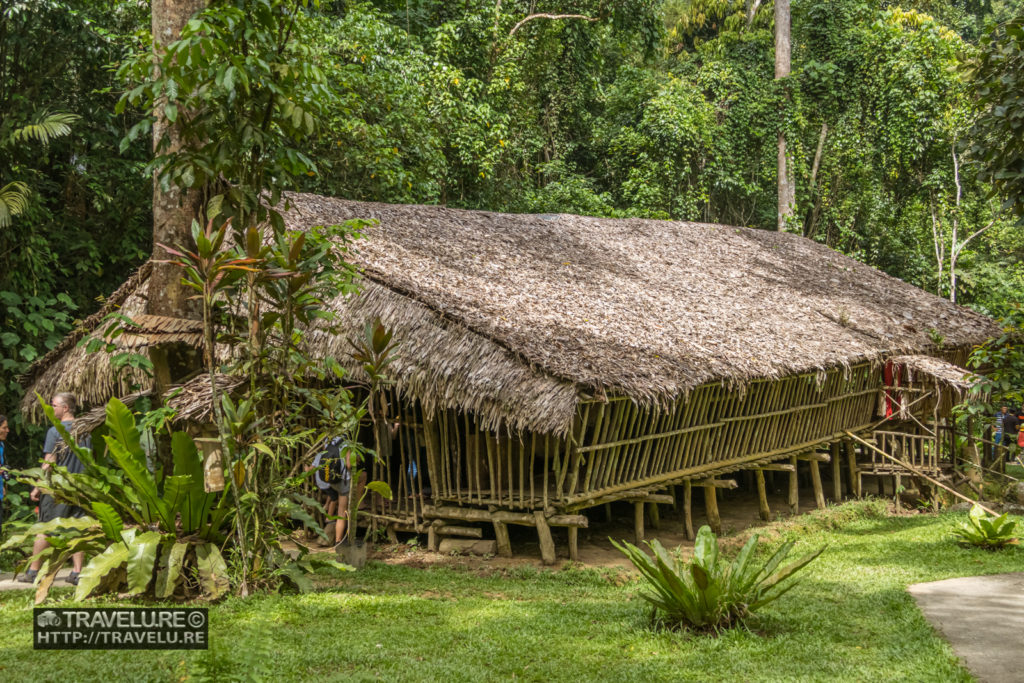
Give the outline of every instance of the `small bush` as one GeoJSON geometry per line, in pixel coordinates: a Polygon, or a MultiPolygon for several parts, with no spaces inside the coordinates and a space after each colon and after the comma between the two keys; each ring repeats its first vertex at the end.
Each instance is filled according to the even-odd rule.
{"type": "Polygon", "coordinates": [[[1017,522],[1007,520],[1007,513],[997,517],[988,515],[980,506],[974,505],[968,515],[968,519],[953,529],[953,534],[958,540],[961,545],[979,547],[991,550],[1001,549],[1009,545],[1016,545],[1018,541],[1017,537],[1013,534],[1017,522]]]}
{"type": "Polygon", "coordinates": [[[627,556],[644,577],[651,592],[640,593],[642,597],[653,605],[652,619],[656,624],[672,629],[685,628],[702,631],[716,630],[741,624],[751,613],[781,596],[795,585],[794,581],[783,583],[823,552],[824,547],[785,566],[781,566],[793,546],[793,542],[786,542],[762,565],[753,559],[758,541],[757,534],[750,538],[731,564],[719,556],[717,539],[708,526],[702,526],[697,535],[692,562],[685,562],[678,552],[670,554],[656,539],[646,543],[654,554],[653,559],[639,548],[627,542],[620,545],[612,540],[613,545],[627,556]]]}

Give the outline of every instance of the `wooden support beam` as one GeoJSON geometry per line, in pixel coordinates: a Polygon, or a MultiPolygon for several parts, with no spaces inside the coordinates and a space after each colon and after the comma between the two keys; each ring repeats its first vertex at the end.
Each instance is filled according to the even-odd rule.
{"type": "Polygon", "coordinates": [[[894,475],[894,494],[895,508],[897,512],[901,512],[902,510],[901,492],[902,484],[902,476],[898,473],[894,475]]]}
{"type": "Polygon", "coordinates": [[[701,485],[706,487],[711,486],[717,488],[734,489],[738,487],[738,483],[733,479],[726,479],[722,480],[716,479],[704,479],[700,481],[701,485]]]}
{"type": "Polygon", "coordinates": [[[688,480],[684,482],[684,497],[683,501],[684,515],[684,521],[686,538],[692,542],[695,538],[692,516],[692,483],[688,480]]]}
{"type": "Polygon", "coordinates": [[[543,564],[548,565],[554,564],[556,560],[555,547],[548,522],[542,511],[534,511],[534,517],[540,543],[541,556],[543,564]]]}
{"type": "Polygon", "coordinates": [[[603,505],[605,518],[605,522],[611,522],[613,518],[612,507],[610,502],[603,505]]]}
{"type": "Polygon", "coordinates": [[[755,473],[759,502],[759,515],[761,520],[766,521],[770,521],[771,515],[766,493],[766,489],[764,472],[758,468],[755,473]]]}
{"type": "Polygon", "coordinates": [[[386,531],[388,539],[391,544],[398,544],[399,541],[397,535],[394,524],[387,524],[386,531]]]}
{"type": "Polygon", "coordinates": [[[644,530],[644,503],[640,502],[637,502],[633,504],[634,506],[634,543],[637,544],[641,543],[644,539],[645,535],[644,530]]]}
{"type": "Polygon", "coordinates": [[[456,536],[479,539],[483,537],[483,530],[478,527],[471,527],[446,525],[437,528],[436,533],[440,536],[456,536]]]}
{"type": "Polygon", "coordinates": [[[656,530],[660,528],[660,514],[658,508],[658,504],[655,502],[646,502],[648,516],[651,528],[656,530]]]}
{"type": "Polygon", "coordinates": [[[717,501],[717,488],[713,485],[704,484],[704,489],[706,514],[709,526],[714,534],[720,535],[722,530],[717,501]]]}
{"type": "Polygon", "coordinates": [[[645,494],[645,495],[623,498],[623,500],[630,502],[660,503],[665,504],[671,504],[675,501],[672,496],[668,494],[645,494]]]}
{"type": "Polygon", "coordinates": [[[438,528],[433,525],[428,527],[428,541],[427,546],[429,551],[434,552],[438,551],[438,538],[436,530],[438,528]]]}
{"type": "Polygon", "coordinates": [[[795,515],[799,513],[798,482],[798,474],[796,469],[797,461],[797,456],[791,456],[790,463],[793,467],[793,470],[789,476],[788,502],[791,514],[795,515]]]}
{"type": "Polygon", "coordinates": [[[862,495],[860,484],[861,483],[856,462],[856,452],[853,442],[848,439],[843,442],[844,447],[846,451],[849,477],[849,489],[850,495],[859,499],[862,495]]]}
{"type": "Polygon", "coordinates": [[[495,533],[497,545],[497,554],[502,557],[512,557],[512,553],[507,525],[499,521],[493,521],[493,525],[495,533]]]}
{"type": "Polygon", "coordinates": [[[800,454],[796,456],[798,460],[805,461],[823,462],[826,463],[830,462],[831,458],[829,454],[822,453],[814,451],[808,451],[800,454]]]}
{"type": "Polygon", "coordinates": [[[841,468],[840,457],[840,443],[838,441],[830,443],[830,451],[832,460],[833,500],[837,502],[841,501],[842,497],[841,468]]]}
{"type": "Polygon", "coordinates": [[[780,463],[771,463],[760,466],[756,469],[763,472],[766,471],[770,471],[793,472],[795,469],[793,465],[780,463]]]}
{"type": "Polygon", "coordinates": [[[818,509],[823,509],[826,507],[819,468],[819,461],[810,459],[809,463],[811,471],[812,484],[816,505],[818,509]]]}
{"type": "Polygon", "coordinates": [[[579,562],[578,541],[578,527],[568,527],[568,534],[569,556],[570,560],[574,562],[579,562]]]}

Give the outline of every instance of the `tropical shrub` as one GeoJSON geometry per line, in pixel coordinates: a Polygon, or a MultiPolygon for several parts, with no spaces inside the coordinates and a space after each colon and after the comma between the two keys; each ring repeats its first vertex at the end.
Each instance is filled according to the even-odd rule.
{"type": "Polygon", "coordinates": [[[1017,545],[1018,539],[1013,533],[1018,522],[1008,521],[1006,513],[997,517],[988,514],[981,507],[974,505],[968,515],[967,520],[954,528],[952,532],[961,545],[979,547],[991,550],[996,550],[1004,548],[1009,545],[1017,545]]]}
{"type": "MultiPolygon", "coordinates": [[[[229,537],[236,509],[227,490],[209,493],[204,488],[203,462],[193,439],[182,431],[171,434],[172,472],[151,471],[134,414],[116,397],[107,402],[103,456],[77,445],[71,446],[85,468],[81,474],[56,466],[47,471],[37,468],[20,472],[19,480],[49,491],[59,501],[81,507],[88,515],[81,518],[64,518],[36,524],[11,536],[1,549],[30,548],[37,533],[49,534],[50,546],[25,560],[24,565],[36,559],[44,561],[37,584],[36,602],[45,600],[58,571],[78,551],[91,556],[81,574],[75,595],[77,601],[102,592],[126,592],[132,595],[147,594],[157,598],[188,597],[220,598],[230,587],[227,564],[220,551],[229,537]]],[[[348,569],[332,559],[314,560],[301,556],[293,561],[282,554],[266,559],[302,589],[309,581],[297,576],[325,566],[348,569]]],[[[76,444],[74,439],[46,405],[47,414],[66,444],[76,444]]]]}
{"type": "Polygon", "coordinates": [[[794,586],[796,581],[786,581],[821,554],[825,547],[782,566],[793,546],[793,541],[785,542],[763,565],[754,559],[759,536],[754,534],[730,564],[720,556],[717,540],[710,527],[705,525],[698,531],[692,561],[684,561],[679,552],[669,553],[656,538],[646,543],[654,555],[653,559],[638,547],[626,542],[621,544],[611,541],[640,571],[650,590],[640,595],[653,606],[652,623],[674,630],[681,628],[706,631],[732,627],[743,623],[753,612],[780,597],[794,586]]]}

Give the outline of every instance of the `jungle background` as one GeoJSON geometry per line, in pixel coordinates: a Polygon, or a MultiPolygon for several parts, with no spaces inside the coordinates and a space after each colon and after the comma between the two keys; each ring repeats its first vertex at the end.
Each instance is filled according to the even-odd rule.
{"type": "MultiPolygon", "coordinates": [[[[925,0],[894,3],[871,0],[794,0],[792,7],[793,75],[781,83],[773,79],[773,5],[755,0],[386,0],[353,3],[336,0],[301,13],[308,58],[323,70],[333,92],[314,141],[305,152],[316,167],[301,177],[295,189],[367,201],[434,204],[509,212],[564,212],[602,216],[668,218],[776,228],[776,136],[785,132],[795,169],[797,212],[789,227],[910,283],[998,317],[1012,314],[1024,291],[1024,238],[1005,193],[992,193],[991,132],[976,125],[987,110],[973,69],[995,25],[1022,13],[1022,0],[925,0]],[[579,15],[554,20],[534,14],[579,15]]],[[[90,0],[0,0],[0,187],[24,183],[24,206],[0,224],[0,413],[11,418],[10,458],[21,465],[36,453],[42,427],[24,424],[15,409],[24,392],[16,378],[102,302],[152,252],[152,143],[143,137],[121,144],[143,114],[136,110],[114,111],[127,86],[117,78],[117,66],[148,43],[149,3],[90,0]]]]}

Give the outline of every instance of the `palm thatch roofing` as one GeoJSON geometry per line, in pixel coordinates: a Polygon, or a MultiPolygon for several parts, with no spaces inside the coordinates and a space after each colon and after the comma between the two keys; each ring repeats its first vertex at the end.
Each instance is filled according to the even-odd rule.
{"type": "MultiPolygon", "coordinates": [[[[720,225],[636,219],[605,219],[567,215],[515,215],[424,206],[363,203],[306,194],[292,194],[285,222],[301,230],[358,218],[375,220],[352,256],[364,275],[363,293],[329,302],[353,330],[378,315],[402,343],[392,370],[399,392],[422,401],[426,409],[453,408],[475,412],[484,425],[567,434],[578,402],[589,395],[623,394],[644,405],[665,404],[710,381],[741,387],[751,380],[827,369],[904,354],[939,355],[936,339],[945,350],[970,348],[1000,331],[993,320],[919,289],[800,236],[720,225]]],[[[29,370],[27,387],[45,395],[57,389],[75,390],[94,403],[122,390],[102,355],[88,357],[73,341],[62,345],[29,370]]],[[[141,270],[105,306],[131,316],[143,313],[147,282],[141,270]]],[[[346,361],[345,337],[315,331],[309,336],[313,353],[346,361]]],[[[80,338],[95,329],[100,311],[76,335],[80,338]]]]}

